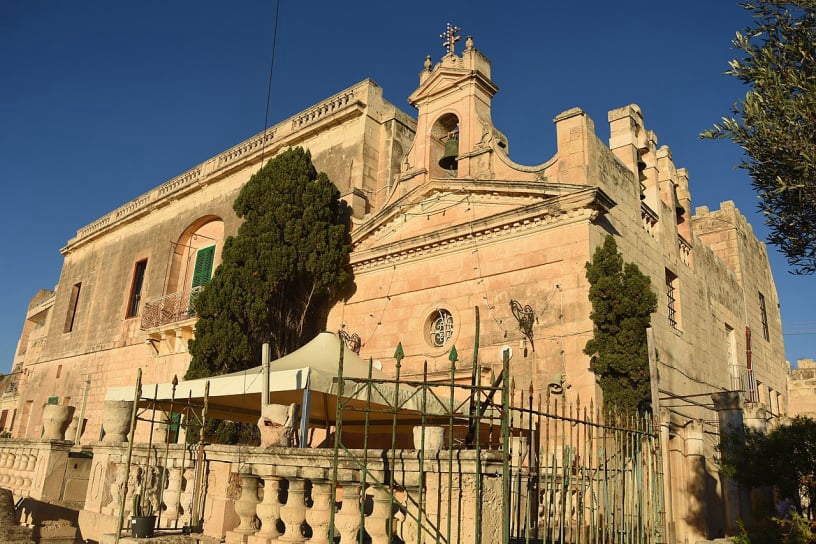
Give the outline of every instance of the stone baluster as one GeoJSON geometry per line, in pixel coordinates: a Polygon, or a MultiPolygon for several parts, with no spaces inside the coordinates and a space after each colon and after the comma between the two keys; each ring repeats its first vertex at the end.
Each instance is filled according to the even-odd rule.
{"type": "Polygon", "coordinates": [[[28,455],[27,462],[26,470],[29,472],[33,473],[35,469],[36,465],[37,455],[34,453],[28,455]]]}
{"type": "Polygon", "coordinates": [[[361,484],[358,482],[343,483],[342,490],[342,502],[340,511],[335,516],[335,526],[341,537],[340,544],[353,544],[358,541],[358,534],[361,529],[360,525],[361,517],[361,507],[360,503],[361,495],[361,484]]]}
{"type": "Polygon", "coordinates": [[[10,477],[8,469],[11,457],[14,455],[9,452],[4,452],[0,457],[0,483],[6,484],[10,481],[10,477]]]}
{"type": "MultiPolygon", "coordinates": [[[[186,520],[189,517],[192,500],[192,493],[194,486],[195,473],[193,467],[189,466],[183,469],[182,478],[184,482],[184,490],[181,494],[180,501],[180,507],[182,515],[186,520]]],[[[195,524],[195,520],[189,520],[191,525],[195,524]]]]}
{"type": "Polygon", "coordinates": [[[331,483],[326,480],[312,480],[312,507],[306,511],[306,520],[312,529],[312,538],[309,540],[310,544],[329,544],[328,533],[330,524],[331,510],[332,503],[334,499],[331,495],[331,483]]]}
{"type": "Polygon", "coordinates": [[[255,475],[249,474],[239,474],[239,478],[241,485],[241,495],[234,505],[236,514],[240,517],[240,524],[233,531],[229,531],[227,537],[227,543],[238,542],[247,542],[246,537],[255,533],[256,529],[255,525],[256,507],[258,503],[258,479],[255,475]]]}
{"type": "Polygon", "coordinates": [[[280,515],[285,527],[284,535],[279,540],[285,542],[300,543],[306,540],[302,533],[302,526],[306,519],[305,492],[305,480],[295,476],[286,478],[289,484],[286,504],[280,508],[280,515]]]}
{"type": "Polygon", "coordinates": [[[256,509],[257,515],[261,522],[261,529],[249,540],[253,544],[270,544],[276,541],[281,534],[277,526],[278,522],[281,518],[280,513],[281,504],[280,499],[280,477],[272,474],[274,467],[268,466],[263,467],[261,477],[264,483],[263,492],[263,498],[262,502],[258,504],[256,509]]]}
{"type": "Polygon", "coordinates": [[[26,458],[24,464],[23,462],[24,467],[22,477],[23,475],[23,481],[22,486],[27,490],[26,494],[29,494],[31,490],[31,487],[34,476],[34,472],[36,460],[36,455],[31,453],[25,455],[26,458]]]}
{"type": "Polygon", "coordinates": [[[403,503],[405,510],[400,519],[397,525],[396,531],[399,537],[403,542],[410,543],[417,543],[420,530],[418,520],[422,519],[422,510],[417,503],[419,495],[419,486],[414,487],[412,486],[405,489],[405,499],[403,503]]]}
{"type": "Polygon", "coordinates": [[[372,491],[372,497],[373,507],[371,513],[365,520],[365,529],[370,534],[372,544],[388,544],[390,536],[393,530],[393,524],[391,508],[392,504],[390,493],[387,487],[380,485],[375,485],[370,488],[372,491]]]}
{"type": "Polygon", "coordinates": [[[20,451],[15,456],[14,463],[12,469],[12,480],[13,486],[18,489],[23,486],[24,480],[22,473],[26,465],[26,458],[25,454],[20,451]]]}
{"type": "Polygon", "coordinates": [[[167,470],[168,485],[163,494],[163,499],[166,509],[162,514],[162,518],[170,522],[177,520],[180,512],[179,507],[179,503],[181,492],[182,469],[177,467],[169,467],[167,470]]]}

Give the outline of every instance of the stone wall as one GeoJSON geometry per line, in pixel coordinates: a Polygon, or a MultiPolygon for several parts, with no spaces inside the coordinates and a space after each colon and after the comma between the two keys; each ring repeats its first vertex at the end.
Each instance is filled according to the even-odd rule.
{"type": "Polygon", "coordinates": [[[788,415],[791,417],[802,416],[816,418],[816,362],[812,359],[801,359],[797,361],[796,368],[791,369],[788,383],[790,399],[788,415]]]}

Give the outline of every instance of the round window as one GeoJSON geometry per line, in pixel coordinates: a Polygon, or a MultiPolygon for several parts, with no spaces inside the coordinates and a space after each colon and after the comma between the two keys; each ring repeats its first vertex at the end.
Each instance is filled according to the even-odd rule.
{"type": "Polygon", "coordinates": [[[435,347],[443,347],[453,335],[454,329],[454,322],[453,317],[449,311],[444,309],[437,309],[429,318],[429,327],[430,343],[435,347]]]}

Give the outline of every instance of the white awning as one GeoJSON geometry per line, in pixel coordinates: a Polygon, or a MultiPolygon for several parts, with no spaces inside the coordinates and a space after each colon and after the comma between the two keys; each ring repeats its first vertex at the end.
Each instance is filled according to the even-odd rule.
{"type": "MultiPolygon", "coordinates": [[[[297,404],[309,406],[307,416],[310,426],[324,427],[334,423],[340,390],[339,367],[341,339],[332,332],[323,332],[298,350],[270,363],[269,388],[269,404],[297,404]],[[310,395],[306,403],[304,392],[310,395]]],[[[357,355],[346,348],[343,352],[343,397],[346,408],[343,417],[344,424],[365,421],[367,411],[369,423],[380,424],[394,420],[395,406],[399,425],[418,425],[424,419],[427,424],[432,420],[447,421],[451,401],[427,391],[423,392],[405,384],[396,384],[357,355]],[[369,371],[372,381],[368,383],[369,371]]],[[[264,383],[263,365],[225,375],[178,382],[173,396],[173,383],[142,384],[140,407],[169,411],[182,412],[183,404],[202,408],[207,382],[209,386],[207,419],[225,419],[255,423],[260,416],[264,383]]],[[[133,401],[135,394],[135,385],[109,388],[105,400],[133,401]]]]}

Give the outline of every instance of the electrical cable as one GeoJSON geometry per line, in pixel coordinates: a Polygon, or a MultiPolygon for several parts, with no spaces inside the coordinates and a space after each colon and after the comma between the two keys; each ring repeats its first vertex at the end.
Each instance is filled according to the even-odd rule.
{"type": "Polygon", "coordinates": [[[267,93],[264,117],[264,124],[261,139],[261,144],[260,163],[259,169],[263,167],[263,163],[265,147],[267,137],[266,132],[268,128],[268,123],[269,107],[271,99],[271,92],[272,86],[275,55],[277,39],[277,35],[279,15],[279,0],[276,0],[275,7],[275,20],[273,30],[273,39],[269,72],[267,93]]]}

